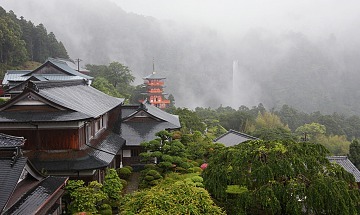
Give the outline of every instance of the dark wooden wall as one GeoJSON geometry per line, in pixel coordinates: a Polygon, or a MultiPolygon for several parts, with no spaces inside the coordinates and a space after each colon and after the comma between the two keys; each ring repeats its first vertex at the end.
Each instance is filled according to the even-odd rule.
{"type": "Polygon", "coordinates": [[[37,130],[36,129],[32,130],[26,130],[20,129],[22,130],[0,130],[1,133],[3,133],[15,136],[20,136],[26,139],[25,143],[24,150],[54,150],[75,149],[79,149],[79,129],[67,129],[51,130],[49,129],[45,130],[41,129],[37,130]]]}

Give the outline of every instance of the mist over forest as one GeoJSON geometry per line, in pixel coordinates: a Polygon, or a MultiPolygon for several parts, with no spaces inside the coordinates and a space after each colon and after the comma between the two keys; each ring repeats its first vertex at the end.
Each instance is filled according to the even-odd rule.
{"type": "Polygon", "coordinates": [[[239,24],[240,33],[228,36],[216,29],[200,25],[189,25],[174,21],[160,19],[128,12],[109,0],[74,1],[68,0],[58,0],[48,1],[42,0],[20,1],[5,0],[2,5],[7,11],[12,10],[18,15],[31,20],[36,24],[43,23],[49,31],[53,31],[66,48],[70,57],[83,59],[82,64],[107,64],[113,61],[118,61],[128,66],[137,79],[134,84],[141,84],[142,78],[152,72],[153,59],[155,59],[155,70],[166,77],[166,92],[174,94],[176,106],[192,108],[199,106],[206,107],[231,106],[236,109],[242,105],[253,106],[261,102],[268,108],[280,108],[284,103],[306,112],[320,111],[324,113],[360,114],[360,89],[358,84],[360,80],[360,41],[359,36],[360,22],[354,22],[350,19],[345,27],[333,32],[316,29],[311,33],[291,28],[276,29],[256,26],[247,29],[239,24]],[[238,74],[233,75],[233,61],[238,60],[238,74]]]}

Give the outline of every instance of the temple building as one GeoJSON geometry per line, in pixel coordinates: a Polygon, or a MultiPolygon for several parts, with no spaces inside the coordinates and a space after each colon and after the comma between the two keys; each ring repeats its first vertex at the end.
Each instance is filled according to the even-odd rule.
{"type": "MultiPolygon", "coordinates": [[[[145,90],[146,91],[141,94],[145,95],[146,100],[152,105],[157,107],[161,109],[165,109],[170,103],[170,100],[168,100],[163,96],[168,94],[164,92],[163,88],[165,87],[164,84],[164,79],[167,79],[166,78],[159,75],[153,70],[152,74],[149,75],[143,78],[144,80],[144,84],[145,90]]],[[[143,102],[145,99],[141,101],[139,102],[143,102]]]]}

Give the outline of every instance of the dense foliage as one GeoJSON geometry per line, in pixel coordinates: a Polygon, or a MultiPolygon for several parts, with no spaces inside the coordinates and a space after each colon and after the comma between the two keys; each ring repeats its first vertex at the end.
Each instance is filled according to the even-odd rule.
{"type": "Polygon", "coordinates": [[[129,99],[135,88],[134,86],[130,85],[136,78],[131,74],[131,70],[126,66],[118,62],[112,62],[108,65],[96,65],[86,64],[86,68],[91,71],[91,75],[96,78],[94,83],[96,88],[110,95],[118,97],[123,97],[129,99]]]}
{"type": "Polygon", "coordinates": [[[209,164],[203,175],[206,188],[226,209],[229,214],[348,214],[358,214],[360,196],[353,175],[347,172],[336,164],[330,163],[326,157],[328,151],[321,145],[307,142],[279,141],[272,141],[254,140],[231,147],[219,151],[210,158],[209,164]]]}
{"type": "MultiPolygon", "coordinates": [[[[237,110],[230,107],[220,107],[216,109],[197,107],[195,111],[187,110],[191,113],[184,113],[188,116],[195,115],[198,117],[186,117],[190,121],[186,125],[198,124],[202,123],[206,126],[205,130],[208,132],[215,122],[220,126],[228,130],[231,129],[246,133],[266,140],[287,139],[291,140],[310,141],[323,144],[330,150],[331,154],[338,155],[345,155],[349,153],[349,149],[350,143],[353,139],[360,138],[360,116],[346,116],[335,113],[331,115],[322,115],[319,111],[309,114],[299,111],[294,108],[284,105],[280,110],[266,110],[262,104],[250,108],[242,106],[237,110]]],[[[191,131],[192,127],[188,126],[187,131],[191,131]]],[[[179,111],[180,119],[183,113],[179,111]]]]}
{"type": "Polygon", "coordinates": [[[121,197],[121,193],[123,186],[119,178],[115,169],[107,169],[106,172],[104,183],[102,184],[96,181],[92,181],[86,186],[83,180],[69,180],[65,188],[66,192],[65,197],[68,203],[68,207],[67,210],[72,214],[79,212],[88,212],[93,214],[102,211],[109,211],[109,206],[111,212],[111,207],[116,208],[118,205],[121,197]]]}
{"type": "Polygon", "coordinates": [[[194,186],[188,183],[179,183],[158,185],[150,189],[137,192],[135,194],[126,196],[120,209],[122,214],[147,214],[151,215],[194,214],[224,214],[222,210],[215,205],[207,191],[202,188],[194,186]]]}
{"type": "Polygon", "coordinates": [[[48,33],[44,25],[40,24],[36,26],[30,21],[25,20],[22,16],[18,19],[16,15],[11,11],[7,12],[0,6],[0,65],[2,70],[19,66],[26,62],[28,60],[40,62],[44,62],[49,57],[54,57],[67,58],[69,57],[63,44],[57,40],[53,32],[48,33]]]}

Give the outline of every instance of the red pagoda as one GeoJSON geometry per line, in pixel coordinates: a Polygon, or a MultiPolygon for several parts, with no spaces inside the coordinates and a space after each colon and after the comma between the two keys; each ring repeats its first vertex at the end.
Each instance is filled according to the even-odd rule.
{"type": "Polygon", "coordinates": [[[144,80],[145,90],[146,91],[141,94],[146,95],[147,100],[150,104],[155,106],[161,109],[165,109],[170,103],[170,100],[168,100],[163,96],[168,94],[163,92],[164,85],[164,81],[165,77],[160,76],[153,70],[152,74],[149,75],[143,78],[144,80]]]}

